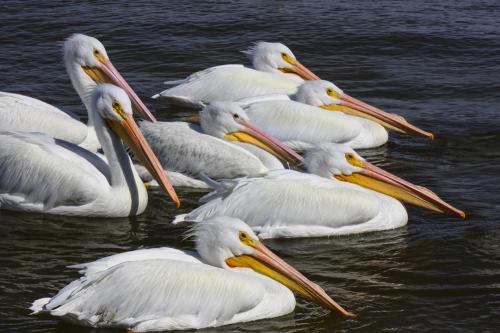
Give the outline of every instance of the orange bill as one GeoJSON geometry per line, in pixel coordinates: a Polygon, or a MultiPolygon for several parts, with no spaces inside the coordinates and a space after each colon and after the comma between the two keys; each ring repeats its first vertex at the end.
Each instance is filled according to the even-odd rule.
{"type": "Polygon", "coordinates": [[[141,161],[151,174],[156,180],[164,191],[169,195],[178,208],[180,205],[180,201],[173,187],[165,174],[163,168],[144,137],[140,131],[132,116],[133,115],[125,115],[121,121],[106,119],[108,125],[127,145],[141,161]]]}

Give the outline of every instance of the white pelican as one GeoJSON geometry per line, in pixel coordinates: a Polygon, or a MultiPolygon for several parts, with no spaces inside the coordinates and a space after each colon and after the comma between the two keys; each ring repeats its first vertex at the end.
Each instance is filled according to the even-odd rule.
{"type": "Polygon", "coordinates": [[[407,213],[403,205],[395,198],[436,211],[447,211],[465,217],[464,213],[448,204],[426,188],[414,185],[369,163],[347,146],[332,144],[322,144],[319,148],[306,152],[305,165],[312,174],[306,174],[288,170],[274,171],[261,178],[246,178],[212,185],[217,189],[201,200],[208,202],[186,215],[179,215],[173,222],[190,221],[197,222],[216,215],[225,215],[243,219],[263,237],[304,237],[348,234],[391,229],[403,226],[407,223],[407,213]]]}
{"type": "Polygon", "coordinates": [[[174,104],[197,108],[214,101],[233,101],[244,98],[266,94],[294,94],[304,79],[314,80],[319,78],[299,62],[288,47],[280,43],[273,43],[259,42],[249,52],[254,68],[246,67],[242,65],[225,65],[213,67],[195,73],[183,80],[164,82],[168,84],[179,84],[151,97],[154,98],[163,98],[174,104]]]}
{"type": "Polygon", "coordinates": [[[253,177],[263,175],[272,169],[283,169],[283,165],[274,155],[282,160],[299,165],[302,161],[302,157],[280,142],[268,136],[250,123],[246,114],[236,103],[226,102],[214,102],[204,108],[200,113],[200,126],[182,122],[150,122],[144,121],[140,123],[141,130],[168,174],[174,186],[207,187],[206,183],[199,180],[201,173],[213,179],[229,179],[247,176],[253,177]],[[243,142],[250,145],[236,145],[243,142]]]}
{"type": "MultiPolygon", "coordinates": [[[[52,137],[73,143],[95,152],[99,147],[91,117],[89,117],[87,126],[57,108],[39,100],[23,95],[0,92],[0,131],[16,131],[45,133],[52,137]]],[[[75,89],[88,110],[90,106],[90,95],[98,83],[113,83],[126,91],[130,98],[135,109],[146,119],[154,121],[154,117],[149,111],[115,68],[109,59],[102,43],[95,38],[80,34],[74,34],[64,42],[64,61],[67,72],[75,89]]]]}
{"type": "Polygon", "coordinates": [[[0,132],[0,209],[67,215],[116,217],[140,214],[146,209],[148,195],[144,185],[138,176],[120,139],[123,139],[162,187],[179,206],[179,201],[162,168],[133,120],[131,103],[126,93],[120,88],[107,84],[96,87],[88,112],[107,161],[107,165],[96,155],[76,145],[38,133],[8,132],[0,132]]]}
{"type": "Polygon", "coordinates": [[[432,138],[432,134],[421,130],[405,121],[404,118],[386,113],[382,111],[375,111],[353,103],[340,100],[341,91],[331,82],[321,80],[305,81],[291,100],[287,95],[267,95],[243,99],[238,101],[246,112],[251,121],[271,135],[283,141],[296,150],[305,150],[323,142],[343,143],[353,148],[370,148],[377,147],[386,143],[388,139],[388,133],[384,127],[407,133],[418,133],[432,138]]]}
{"type": "MultiPolygon", "coordinates": [[[[356,149],[364,149],[378,147],[388,142],[388,133],[384,127],[370,120],[348,115],[341,112],[333,112],[323,109],[320,105],[314,106],[292,100],[285,95],[264,95],[266,96],[253,97],[237,101],[245,111],[252,122],[257,126],[286,144],[295,150],[302,151],[312,148],[318,144],[325,142],[340,143],[356,149]]],[[[317,84],[325,81],[308,81],[307,83],[317,84]]],[[[299,91],[310,86],[304,84],[299,91]]]]}
{"type": "Polygon", "coordinates": [[[77,324],[94,327],[116,327],[138,332],[205,328],[276,317],[292,312],[295,306],[294,291],[299,295],[333,311],[337,311],[347,316],[355,316],[345,310],[327,295],[325,291],[289,265],[266,247],[243,221],[227,217],[217,217],[198,224],[194,229],[197,254],[170,248],[146,249],[128,252],[104,258],[91,263],[74,266],[81,269],[83,277],[70,283],[52,298],[43,298],[34,302],[31,308],[35,313],[46,313],[77,324]]]}

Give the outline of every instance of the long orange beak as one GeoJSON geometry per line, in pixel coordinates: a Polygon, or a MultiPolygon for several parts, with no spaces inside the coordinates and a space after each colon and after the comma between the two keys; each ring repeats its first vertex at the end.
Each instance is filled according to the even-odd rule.
{"type": "Polygon", "coordinates": [[[366,161],[359,161],[357,166],[363,169],[361,172],[353,173],[349,175],[334,175],[337,179],[354,183],[366,187],[412,204],[432,210],[440,212],[446,211],[458,215],[465,219],[465,213],[458,209],[447,203],[430,190],[424,187],[415,185],[396,176],[366,161]]]}
{"type": "Polygon", "coordinates": [[[305,80],[320,80],[320,78],[297,60],[292,60],[287,62],[291,64],[291,67],[287,68],[279,68],[282,72],[287,73],[293,73],[298,75],[304,79],[305,80]]]}
{"type": "Polygon", "coordinates": [[[109,59],[103,59],[100,59],[101,67],[83,67],[83,69],[87,75],[89,75],[95,82],[100,83],[111,83],[121,88],[126,92],[130,99],[133,107],[135,111],[136,111],[145,119],[152,122],[156,122],[156,119],[153,115],[125,80],[118,71],[113,65],[109,59]]]}
{"type": "Polygon", "coordinates": [[[165,192],[169,195],[178,208],[180,205],[180,201],[173,187],[165,174],[160,162],[155,155],[133,119],[132,115],[127,115],[120,121],[106,119],[106,122],[111,129],[121,138],[134,153],[136,157],[140,159],[143,164],[160,185],[165,192]]]}
{"type": "Polygon", "coordinates": [[[324,290],[316,284],[311,281],[271,251],[260,241],[256,241],[252,246],[256,251],[250,255],[240,255],[226,259],[226,263],[231,267],[247,267],[272,278],[294,291],[305,298],[314,302],[332,311],[337,311],[346,316],[355,317],[356,315],[347,311],[326,294],[324,290]]]}
{"type": "Polygon", "coordinates": [[[238,141],[250,143],[255,145],[262,149],[263,149],[272,154],[281,160],[289,162],[294,165],[299,165],[303,163],[303,157],[301,156],[285,144],[277,139],[267,134],[250,123],[250,122],[239,119],[240,120],[236,120],[243,128],[242,130],[234,131],[226,134],[224,138],[234,141],[238,141]]]}
{"type": "Polygon", "coordinates": [[[407,133],[427,137],[433,140],[434,136],[432,133],[423,130],[409,123],[402,117],[398,115],[388,113],[375,107],[361,101],[342,92],[339,97],[339,101],[340,102],[321,106],[323,108],[330,110],[340,111],[352,115],[368,119],[378,123],[384,127],[403,133],[407,133]]]}

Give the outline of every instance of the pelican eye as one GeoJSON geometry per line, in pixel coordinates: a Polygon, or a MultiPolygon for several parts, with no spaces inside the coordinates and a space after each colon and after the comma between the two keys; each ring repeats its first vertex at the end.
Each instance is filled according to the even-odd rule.
{"type": "Polygon", "coordinates": [[[334,97],[336,97],[336,93],[335,93],[334,89],[330,88],[327,88],[326,91],[327,95],[334,97]]]}
{"type": "Polygon", "coordinates": [[[287,53],[283,52],[281,52],[281,56],[283,59],[284,60],[287,62],[289,62],[290,58],[290,57],[287,53]]]}
{"type": "Polygon", "coordinates": [[[112,108],[114,112],[118,113],[121,117],[125,117],[125,113],[122,108],[121,104],[117,101],[116,100],[112,102],[112,108]]]}
{"type": "Polygon", "coordinates": [[[94,57],[100,62],[103,62],[105,59],[102,53],[98,49],[94,49],[93,52],[94,57]]]}
{"type": "Polygon", "coordinates": [[[233,118],[235,119],[239,119],[239,115],[237,114],[233,114],[233,118]]]}
{"type": "Polygon", "coordinates": [[[360,167],[364,166],[363,165],[363,163],[360,159],[359,161],[354,154],[350,152],[346,153],[345,152],[345,157],[348,163],[355,166],[360,167]]]}
{"type": "Polygon", "coordinates": [[[239,238],[242,243],[248,246],[253,246],[254,242],[253,240],[248,233],[244,231],[240,231],[239,234],[239,238]]]}

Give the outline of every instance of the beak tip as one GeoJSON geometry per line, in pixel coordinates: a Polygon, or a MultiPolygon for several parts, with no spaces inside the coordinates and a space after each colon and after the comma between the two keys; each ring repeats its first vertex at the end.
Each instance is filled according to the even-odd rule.
{"type": "Polygon", "coordinates": [[[462,219],[466,219],[466,215],[465,212],[460,210],[458,214],[460,215],[462,219]]]}
{"type": "Polygon", "coordinates": [[[357,314],[349,312],[346,312],[345,315],[352,318],[356,318],[357,316],[357,314]]]}
{"type": "Polygon", "coordinates": [[[178,198],[174,198],[173,200],[176,206],[176,208],[180,208],[181,203],[179,199],[178,198]]]}

